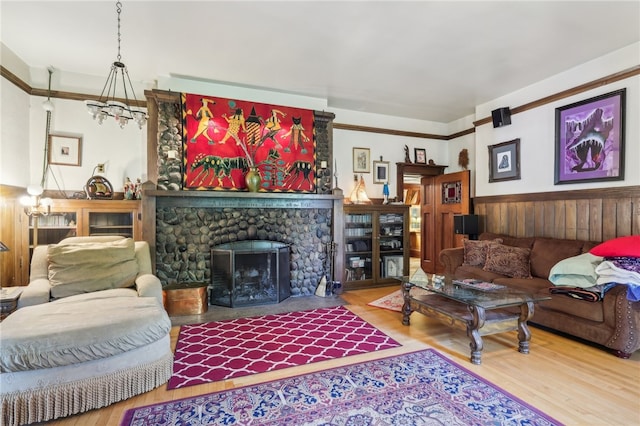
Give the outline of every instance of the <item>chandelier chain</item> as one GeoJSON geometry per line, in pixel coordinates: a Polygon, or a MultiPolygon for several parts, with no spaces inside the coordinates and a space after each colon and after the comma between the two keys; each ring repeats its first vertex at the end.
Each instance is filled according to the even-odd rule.
{"type": "Polygon", "coordinates": [[[105,84],[98,100],[86,100],[85,103],[89,114],[101,124],[108,117],[114,117],[122,129],[127,124],[129,120],[134,120],[141,129],[146,124],[148,117],[145,111],[138,108],[138,101],[126,66],[121,61],[121,22],[122,2],[116,0],[117,22],[117,57],[116,61],[112,62],[105,84]],[[125,98],[116,98],[117,91],[118,79],[122,81],[122,91],[125,98]],[[130,93],[133,98],[133,104],[130,103],[130,93]]]}
{"type": "Polygon", "coordinates": [[[116,1],[117,19],[117,26],[118,30],[117,31],[118,51],[117,58],[118,62],[121,62],[121,30],[120,32],[121,24],[121,17],[120,19],[122,9],[122,5],[120,1],[118,1],[117,3],[116,1]]]}

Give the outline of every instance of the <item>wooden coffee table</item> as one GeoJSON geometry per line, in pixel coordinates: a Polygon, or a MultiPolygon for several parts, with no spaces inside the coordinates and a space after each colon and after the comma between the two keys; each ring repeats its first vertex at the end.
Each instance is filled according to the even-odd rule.
{"type": "Polygon", "coordinates": [[[445,324],[466,331],[470,339],[471,356],[470,361],[474,364],[481,364],[481,353],[483,349],[483,343],[482,336],[516,330],[518,331],[519,353],[528,354],[531,335],[527,322],[534,314],[534,304],[542,300],[547,300],[551,297],[534,295],[510,289],[492,290],[482,290],[456,284],[448,279],[441,285],[437,286],[428,280],[412,279],[408,277],[401,277],[404,302],[402,324],[410,326],[410,316],[412,312],[416,311],[439,320],[445,324]],[[412,296],[410,291],[413,286],[429,290],[428,294],[412,296]],[[520,307],[518,314],[504,308],[509,307],[520,307]]]}

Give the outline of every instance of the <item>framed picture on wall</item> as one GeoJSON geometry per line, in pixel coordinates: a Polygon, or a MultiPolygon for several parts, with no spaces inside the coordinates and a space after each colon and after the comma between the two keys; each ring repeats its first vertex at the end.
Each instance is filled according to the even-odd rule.
{"type": "Polygon", "coordinates": [[[605,94],[562,107],[556,109],[555,122],[555,184],[619,180],[624,180],[624,128],[626,88],[617,91],[605,94]]]}
{"type": "Polygon", "coordinates": [[[415,163],[420,164],[425,164],[427,163],[426,156],[426,149],[418,148],[414,148],[415,162],[415,163]]]}
{"type": "Polygon", "coordinates": [[[82,138],[77,136],[73,136],[50,133],[48,137],[48,144],[47,148],[48,156],[48,163],[50,164],[70,166],[81,166],[81,152],[82,138]]]}
{"type": "Polygon", "coordinates": [[[353,147],[353,173],[370,173],[370,162],[371,164],[370,155],[370,148],[359,148],[353,147]]]}
{"type": "Polygon", "coordinates": [[[489,182],[495,182],[513,180],[518,180],[521,178],[520,173],[520,139],[513,140],[489,146],[489,182]]]}
{"type": "Polygon", "coordinates": [[[389,161],[373,161],[373,167],[374,173],[373,180],[374,184],[383,184],[389,181],[389,161]]]}

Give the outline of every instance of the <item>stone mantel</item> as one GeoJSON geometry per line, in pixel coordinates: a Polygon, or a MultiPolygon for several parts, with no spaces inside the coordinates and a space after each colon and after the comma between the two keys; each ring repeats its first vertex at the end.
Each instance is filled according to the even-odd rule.
{"type": "Polygon", "coordinates": [[[215,207],[222,208],[226,207],[285,208],[333,208],[336,201],[343,201],[343,194],[309,194],[301,193],[251,192],[173,191],[152,190],[144,192],[144,197],[155,197],[157,206],[215,207]]]}

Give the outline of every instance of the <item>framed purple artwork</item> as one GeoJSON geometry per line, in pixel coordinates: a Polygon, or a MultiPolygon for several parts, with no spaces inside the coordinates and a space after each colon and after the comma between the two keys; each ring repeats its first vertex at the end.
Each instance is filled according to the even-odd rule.
{"type": "Polygon", "coordinates": [[[555,184],[620,180],[624,180],[624,124],[626,88],[555,109],[556,110],[555,171],[555,184]]]}

